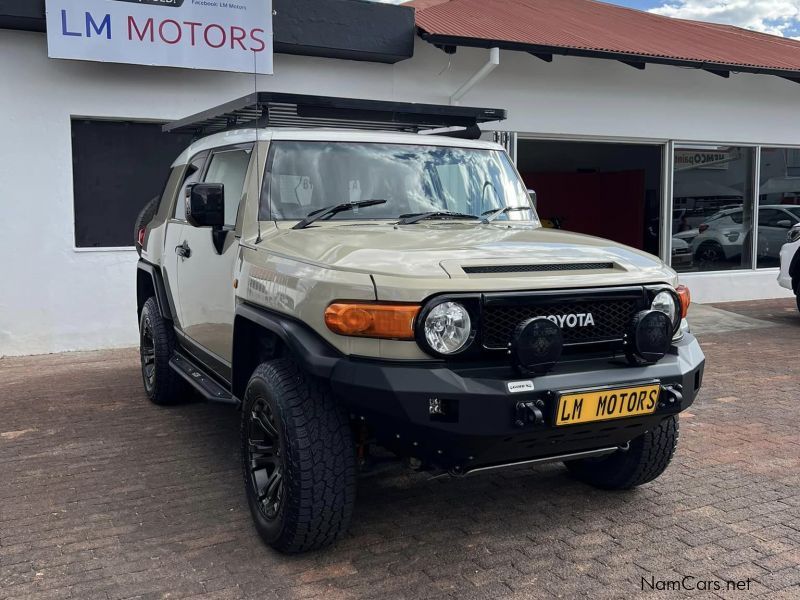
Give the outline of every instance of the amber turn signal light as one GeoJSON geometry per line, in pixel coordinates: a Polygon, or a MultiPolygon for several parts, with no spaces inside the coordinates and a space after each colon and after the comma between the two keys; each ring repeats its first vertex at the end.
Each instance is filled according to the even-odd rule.
{"type": "Polygon", "coordinates": [[[414,339],[414,321],[420,309],[420,305],[410,304],[338,303],[333,303],[325,310],[325,323],[330,330],[340,335],[408,340],[414,339]]]}
{"type": "Polygon", "coordinates": [[[678,285],[675,290],[677,293],[680,301],[681,315],[682,318],[686,318],[688,313],[691,302],[691,295],[690,291],[688,287],[684,285],[678,285]]]}

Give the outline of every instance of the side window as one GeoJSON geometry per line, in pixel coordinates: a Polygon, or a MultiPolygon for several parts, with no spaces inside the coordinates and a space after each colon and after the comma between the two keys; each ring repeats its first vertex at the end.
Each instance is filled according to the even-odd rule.
{"type": "Polygon", "coordinates": [[[778,227],[778,222],[785,220],[791,220],[787,214],[782,211],[772,209],[761,209],[759,212],[759,225],[769,227],[778,227]]]}
{"type": "Polygon", "coordinates": [[[225,202],[225,225],[235,225],[237,213],[243,190],[244,182],[251,155],[251,148],[243,149],[222,150],[213,154],[204,180],[207,183],[220,183],[224,184],[225,202]]]}
{"type": "Polygon", "coordinates": [[[185,209],[185,198],[186,186],[193,183],[198,182],[202,174],[202,170],[208,156],[208,151],[204,151],[194,156],[188,165],[184,174],[184,178],[181,184],[173,215],[175,219],[182,220],[186,220],[185,209]]]}

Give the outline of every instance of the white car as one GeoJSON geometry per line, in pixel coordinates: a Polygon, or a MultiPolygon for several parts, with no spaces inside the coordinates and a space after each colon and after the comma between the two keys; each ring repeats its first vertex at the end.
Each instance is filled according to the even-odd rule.
{"type": "MultiPolygon", "coordinates": [[[[748,235],[743,233],[743,211],[741,207],[722,210],[711,217],[698,228],[698,233],[691,241],[692,251],[697,261],[703,263],[712,263],[733,259],[741,255],[743,246],[749,240],[748,235]]],[[[759,234],[758,239],[758,256],[775,259],[779,257],[781,246],[785,243],[787,230],[800,222],[800,206],[782,205],[764,205],[759,208],[758,219],[759,234]]]]}
{"type": "Polygon", "coordinates": [[[800,308],[800,224],[797,224],[789,231],[787,243],[783,245],[780,254],[780,269],[778,281],[781,286],[794,292],[797,296],[798,311],[800,308]]]}
{"type": "Polygon", "coordinates": [[[672,260],[671,265],[673,269],[689,270],[693,265],[693,255],[689,244],[676,236],[672,238],[672,252],[671,250],[672,260]]]}

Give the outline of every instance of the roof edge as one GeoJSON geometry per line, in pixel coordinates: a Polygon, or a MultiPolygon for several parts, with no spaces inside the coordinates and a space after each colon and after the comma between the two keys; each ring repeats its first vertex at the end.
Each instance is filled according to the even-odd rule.
{"type": "Polygon", "coordinates": [[[696,60],[637,53],[629,53],[616,51],[530,44],[501,40],[431,34],[418,26],[418,33],[420,38],[442,49],[450,48],[448,52],[452,52],[455,47],[498,48],[508,50],[525,52],[535,55],[555,55],[612,60],[624,62],[632,62],[694,68],[702,70],[732,72],[772,75],[785,78],[800,84],[800,70],[786,69],[780,68],[696,60]]]}

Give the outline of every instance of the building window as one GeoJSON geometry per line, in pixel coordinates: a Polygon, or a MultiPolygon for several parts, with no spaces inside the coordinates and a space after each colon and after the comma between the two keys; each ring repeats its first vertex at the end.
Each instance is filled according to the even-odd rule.
{"type": "Polygon", "coordinates": [[[602,237],[659,255],[662,171],[662,145],[572,141],[554,141],[519,139],[517,143],[517,167],[528,188],[533,189],[537,195],[537,210],[544,226],[602,237]]]}
{"type": "Polygon", "coordinates": [[[746,147],[701,145],[675,147],[674,161],[672,234],[672,267],[679,271],[711,271],[752,268],[752,240],[754,205],[754,181],[755,149],[746,147]]]}
{"type": "Polygon", "coordinates": [[[72,119],[72,134],[75,245],[79,248],[132,246],[135,220],[142,207],[155,196],[160,196],[172,162],[191,141],[191,136],[162,133],[160,124],[82,119],[72,119]]]}
{"type": "Polygon", "coordinates": [[[779,256],[781,247],[786,243],[789,229],[800,221],[800,167],[800,153],[797,149],[779,148],[762,148],[760,156],[759,208],[758,218],[757,263],[758,268],[779,267],[779,256]]]}

